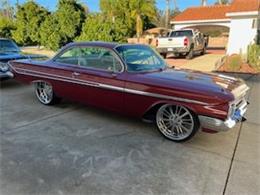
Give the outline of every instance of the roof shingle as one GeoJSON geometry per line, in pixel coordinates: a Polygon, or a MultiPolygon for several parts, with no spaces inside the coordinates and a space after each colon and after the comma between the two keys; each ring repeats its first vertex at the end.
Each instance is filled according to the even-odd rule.
{"type": "Polygon", "coordinates": [[[229,5],[222,5],[204,6],[187,8],[187,9],[172,19],[174,22],[183,21],[204,20],[227,19],[230,18],[226,16],[227,13],[234,12],[242,12],[255,11],[259,11],[260,9],[260,0],[233,0],[233,2],[229,5]]]}

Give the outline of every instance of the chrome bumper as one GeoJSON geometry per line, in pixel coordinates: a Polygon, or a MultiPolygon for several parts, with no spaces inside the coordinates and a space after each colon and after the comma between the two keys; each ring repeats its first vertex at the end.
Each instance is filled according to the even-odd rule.
{"type": "Polygon", "coordinates": [[[226,120],[222,120],[206,116],[198,115],[199,119],[202,129],[206,129],[218,132],[222,131],[226,131],[234,127],[238,122],[242,121],[244,117],[243,117],[246,111],[248,106],[248,102],[246,100],[236,111],[236,112],[226,120]]]}
{"type": "Polygon", "coordinates": [[[14,76],[14,74],[12,72],[8,71],[6,72],[0,72],[0,80],[4,80],[7,79],[15,77],[14,76]]]}
{"type": "Polygon", "coordinates": [[[157,52],[162,53],[187,53],[189,52],[189,48],[187,47],[178,47],[180,48],[176,47],[178,48],[170,47],[158,47],[156,48],[157,52]]]}

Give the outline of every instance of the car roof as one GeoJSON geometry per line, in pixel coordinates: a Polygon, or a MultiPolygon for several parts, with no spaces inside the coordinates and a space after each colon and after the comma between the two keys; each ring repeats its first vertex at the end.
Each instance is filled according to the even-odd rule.
{"type": "Polygon", "coordinates": [[[106,42],[98,41],[95,41],[91,42],[73,42],[66,45],[66,47],[77,46],[95,46],[107,48],[112,49],[118,46],[119,44],[120,43],[112,42],[106,42]]]}
{"type": "Polygon", "coordinates": [[[98,41],[95,41],[91,42],[73,42],[66,45],[65,48],[79,46],[93,46],[102,47],[110,49],[115,49],[115,48],[120,46],[137,45],[144,45],[142,44],[137,44],[125,43],[109,42],[98,41]]]}

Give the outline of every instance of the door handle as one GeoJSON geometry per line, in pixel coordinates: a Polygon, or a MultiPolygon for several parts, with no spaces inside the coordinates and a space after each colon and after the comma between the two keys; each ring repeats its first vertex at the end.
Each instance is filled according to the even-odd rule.
{"type": "Polygon", "coordinates": [[[77,72],[73,72],[72,75],[72,76],[76,77],[74,76],[79,76],[81,74],[77,72]]]}

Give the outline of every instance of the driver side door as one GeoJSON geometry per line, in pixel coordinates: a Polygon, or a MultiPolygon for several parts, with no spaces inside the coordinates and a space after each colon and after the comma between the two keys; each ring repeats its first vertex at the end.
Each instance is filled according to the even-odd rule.
{"type": "Polygon", "coordinates": [[[84,47],[81,47],[81,53],[78,59],[78,66],[75,70],[73,74],[73,78],[85,82],[85,85],[81,86],[83,92],[87,95],[88,103],[97,107],[101,107],[110,110],[118,112],[122,112],[124,109],[124,96],[125,80],[124,67],[118,56],[111,50],[107,48],[98,47],[92,46],[88,46],[84,47]]]}

